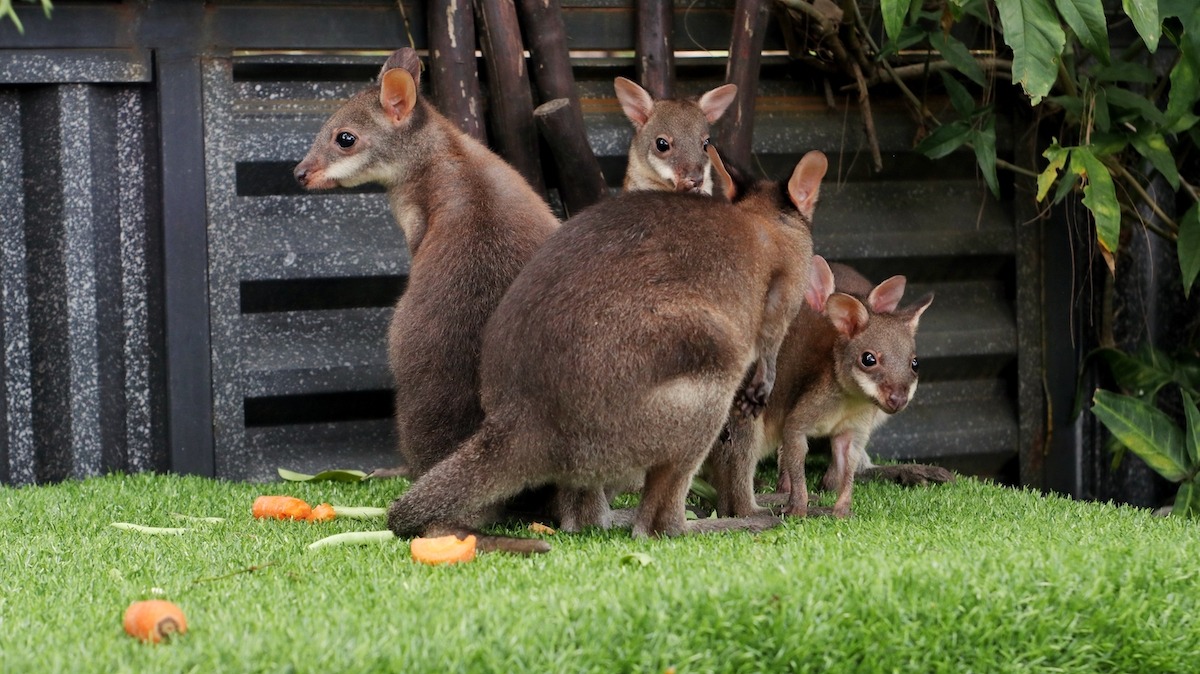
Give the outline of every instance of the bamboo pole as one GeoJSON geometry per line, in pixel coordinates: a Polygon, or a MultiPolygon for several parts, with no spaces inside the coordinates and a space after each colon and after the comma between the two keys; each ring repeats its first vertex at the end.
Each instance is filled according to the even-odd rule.
{"type": "Polygon", "coordinates": [[[637,33],[636,44],[636,71],[640,84],[656,99],[670,98],[673,94],[674,86],[673,29],[673,0],[638,0],[636,7],[637,33]]]}
{"type": "Polygon", "coordinates": [[[475,21],[472,8],[473,0],[430,0],[427,15],[429,42],[430,81],[438,110],[467,134],[486,144],[487,139],[475,51],[475,21]]]}
{"type": "Polygon", "coordinates": [[[727,68],[727,81],[738,85],[738,95],[733,102],[731,112],[721,121],[718,136],[721,155],[738,166],[748,166],[751,158],[755,99],[758,88],[760,62],[769,14],[769,3],[758,0],[737,0],[734,12],[733,31],[727,68]]]}

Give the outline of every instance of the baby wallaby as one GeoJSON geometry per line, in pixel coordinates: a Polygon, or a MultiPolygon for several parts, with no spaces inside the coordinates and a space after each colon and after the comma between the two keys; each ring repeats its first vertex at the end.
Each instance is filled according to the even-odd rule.
{"type": "Polygon", "coordinates": [[[753,472],[760,457],[778,448],[781,491],[790,489],[785,515],[806,516],[809,505],[804,473],[808,437],[830,437],[833,450],[830,480],[838,491],[833,513],[836,517],[849,517],[854,473],[872,431],[888,416],[905,408],[915,391],[918,377],[915,337],[920,317],[934,299],[930,294],[906,309],[898,309],[906,279],[897,275],[872,288],[864,300],[834,291],[834,275],[823,259],[814,255],[812,284],[815,301],[801,308],[779,351],[776,383],[760,420],[731,419],[729,441],[714,446],[710,466],[718,496],[718,514],[744,516],[758,512],[753,493],[753,472]]]}
{"type": "Polygon", "coordinates": [[[484,326],[520,269],[559,225],[547,205],[511,166],[449,122],[419,95],[420,61],[412,48],[394,51],[383,66],[377,83],[351,98],[326,121],[305,159],[294,169],[295,178],[308,190],[373,183],[385,185],[390,208],[405,236],[411,259],[406,288],[395,309],[388,336],[389,362],[396,389],[396,426],[400,451],[412,476],[420,476],[476,431],[484,415],[479,400],[479,357],[484,326]]]}
{"type": "Polygon", "coordinates": [[[626,193],[600,203],[570,219],[534,256],[517,277],[486,328],[482,358],[482,399],[486,416],[478,432],[418,480],[389,508],[388,527],[402,537],[420,533],[439,521],[471,525],[473,514],[523,489],[550,483],[592,499],[576,506],[579,526],[608,526],[611,522],[604,487],[642,480],[642,498],[633,519],[633,536],[664,535],[756,526],[749,520],[726,519],[688,525],[683,504],[692,477],[716,438],[745,373],[755,362],[764,362],[762,380],[745,384],[756,393],[770,392],[775,355],[807,289],[811,251],[811,217],[828,161],[817,151],[804,157],[785,186],[765,181],[726,190],[733,202],[696,195],[655,192],[626,193]]]}
{"type": "Polygon", "coordinates": [[[615,92],[624,112],[636,129],[630,146],[624,187],[626,191],[643,190],[693,192],[711,195],[713,191],[712,163],[706,151],[709,144],[710,126],[719,119],[733,100],[737,92],[736,84],[726,84],[705,93],[697,99],[666,99],[655,101],[647,91],[629,79],[617,76],[614,83],[615,92]]]}

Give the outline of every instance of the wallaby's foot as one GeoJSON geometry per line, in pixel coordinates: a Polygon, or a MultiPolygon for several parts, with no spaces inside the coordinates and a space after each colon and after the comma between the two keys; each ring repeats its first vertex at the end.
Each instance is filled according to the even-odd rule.
{"type": "Polygon", "coordinates": [[[411,472],[408,466],[403,465],[387,468],[378,468],[370,472],[367,477],[371,479],[381,479],[397,477],[411,477],[411,472]]]}
{"type": "Polygon", "coordinates": [[[430,526],[424,534],[429,537],[451,535],[455,536],[461,540],[472,534],[476,537],[476,550],[481,553],[500,552],[525,556],[549,552],[551,548],[550,544],[544,540],[493,535],[485,534],[471,528],[455,525],[442,525],[436,524],[430,526]]]}
{"type": "Polygon", "coordinates": [[[784,492],[776,492],[774,493],[764,493],[756,495],[756,501],[758,505],[767,508],[777,508],[786,504],[790,497],[790,493],[784,492]]]}
{"type": "Polygon", "coordinates": [[[769,512],[762,512],[746,517],[718,518],[697,520],[687,522],[683,533],[690,535],[695,534],[717,533],[731,531],[747,531],[753,533],[761,532],[776,527],[782,523],[782,519],[769,512]]]}
{"type": "Polygon", "coordinates": [[[852,517],[852,511],[849,504],[843,505],[836,503],[832,510],[832,516],[838,519],[846,519],[852,517]]]}
{"type": "Polygon", "coordinates": [[[856,481],[886,481],[906,486],[919,486],[952,482],[956,480],[955,473],[947,469],[937,466],[922,464],[901,464],[897,465],[876,466],[859,471],[855,477],[856,481]]]}

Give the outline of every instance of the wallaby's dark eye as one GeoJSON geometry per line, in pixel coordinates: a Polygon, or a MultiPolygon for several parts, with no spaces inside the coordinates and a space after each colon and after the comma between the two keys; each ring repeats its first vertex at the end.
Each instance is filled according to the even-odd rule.
{"type": "Polygon", "coordinates": [[[705,150],[710,146],[710,140],[709,138],[705,138],[702,142],[702,149],[705,150]]]}
{"type": "Polygon", "coordinates": [[[877,360],[875,355],[870,352],[864,352],[861,356],[861,362],[863,366],[868,368],[873,367],[877,364],[877,360]]]}
{"type": "Polygon", "coordinates": [[[335,141],[342,149],[347,149],[353,146],[357,139],[355,135],[346,131],[342,131],[336,135],[335,141]]]}
{"type": "Polygon", "coordinates": [[[919,362],[917,358],[913,357],[911,361],[911,368],[914,373],[918,371],[919,367],[919,362]]]}
{"type": "Polygon", "coordinates": [[[659,152],[663,153],[667,152],[670,148],[670,144],[666,138],[660,137],[656,139],[656,147],[659,152]]]}

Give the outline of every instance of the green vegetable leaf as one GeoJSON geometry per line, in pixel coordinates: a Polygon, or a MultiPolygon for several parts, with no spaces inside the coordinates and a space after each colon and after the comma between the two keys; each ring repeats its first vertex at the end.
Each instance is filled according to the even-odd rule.
{"type": "Polygon", "coordinates": [[[906,17],[909,11],[910,5],[910,0],[880,0],[880,6],[883,17],[885,31],[889,39],[894,42],[898,40],[906,17]]]}
{"type": "Polygon", "coordinates": [[[361,519],[375,519],[387,516],[387,509],[382,507],[354,506],[343,506],[333,505],[336,518],[361,519]]]}
{"type": "Polygon", "coordinates": [[[972,130],[965,122],[957,121],[939,127],[915,147],[917,151],[932,159],[938,159],[949,154],[971,139],[972,130]]]}
{"type": "Polygon", "coordinates": [[[1157,133],[1137,136],[1130,139],[1134,147],[1143,157],[1149,160],[1168,182],[1174,190],[1178,190],[1180,185],[1180,178],[1173,156],[1162,135],[1157,133]]]}
{"type": "Polygon", "coordinates": [[[1115,273],[1115,261],[1114,256],[1119,243],[1120,223],[1120,213],[1113,182],[1107,167],[1096,157],[1088,147],[1077,147],[1072,150],[1070,168],[1071,172],[1085,178],[1083,203],[1094,215],[1097,236],[1111,273],[1115,273]]]}
{"type": "Polygon", "coordinates": [[[974,147],[977,163],[993,196],[1000,198],[996,168],[995,131],[995,116],[988,116],[982,129],[973,131],[972,136],[972,143],[974,147]]]}
{"type": "Polygon", "coordinates": [[[1193,397],[1185,390],[1181,388],[1181,392],[1185,414],[1185,439],[1188,456],[1194,469],[1200,462],[1200,412],[1193,397]]]}
{"type": "Polygon", "coordinates": [[[654,564],[654,558],[648,554],[639,552],[631,552],[623,554],[620,558],[620,563],[644,567],[654,564]]]}
{"type": "Polygon", "coordinates": [[[378,531],[358,532],[346,532],[325,537],[306,546],[310,550],[314,550],[332,546],[349,545],[363,545],[385,543],[396,539],[395,534],[389,530],[382,530],[378,531]]]}
{"type": "Polygon", "coordinates": [[[346,482],[358,482],[367,478],[367,473],[357,470],[327,470],[314,475],[310,475],[288,470],[283,468],[277,468],[277,472],[282,479],[293,482],[327,481],[346,482]]]}
{"type": "Polygon", "coordinates": [[[1171,511],[1171,516],[1194,517],[1200,517],[1200,480],[1194,479],[1181,484],[1177,493],[1174,504],[1171,511]]]}
{"type": "Polygon", "coordinates": [[[1135,398],[1098,389],[1093,398],[1092,412],[1114,436],[1157,472],[1170,481],[1179,482],[1189,476],[1184,456],[1184,440],[1182,431],[1170,417],[1156,407],[1135,398]]]}
{"type": "Polygon", "coordinates": [[[1037,105],[1049,92],[1057,76],[1058,65],[1065,42],[1065,36],[1056,13],[1047,0],[1007,0],[996,3],[1003,29],[1004,40],[1014,52],[1012,71],[1013,79],[1020,83],[1031,100],[1031,105],[1037,105]]]}
{"type": "Polygon", "coordinates": [[[943,58],[965,76],[980,86],[985,86],[986,82],[984,73],[982,68],[964,44],[952,36],[944,33],[939,28],[929,33],[930,44],[936,49],[943,58]]]}
{"type": "Polygon", "coordinates": [[[1133,22],[1136,29],[1151,53],[1156,51],[1161,32],[1161,26],[1157,0],[1122,0],[1122,5],[1125,12],[1133,22]]]}
{"type": "Polygon", "coordinates": [[[1177,244],[1177,250],[1185,296],[1190,296],[1190,291],[1200,273],[1200,204],[1194,204],[1179,221],[1179,230],[1177,244]]]}
{"type": "Polygon", "coordinates": [[[944,85],[955,109],[961,117],[967,117],[974,111],[975,107],[974,99],[963,85],[951,74],[945,71],[941,71],[940,74],[944,85]]]}
{"type": "Polygon", "coordinates": [[[1110,63],[1110,52],[1107,29],[1107,25],[1101,0],[1055,0],[1055,4],[1061,16],[1074,32],[1082,45],[1106,65],[1110,63]]]}
{"type": "Polygon", "coordinates": [[[150,535],[162,535],[167,536],[186,534],[190,529],[183,528],[153,527],[124,522],[113,522],[110,526],[119,529],[150,535]]]}
{"type": "Polygon", "coordinates": [[[1070,151],[1059,146],[1056,139],[1043,153],[1043,157],[1049,159],[1049,166],[1038,176],[1037,183],[1038,187],[1037,196],[1037,201],[1042,202],[1070,155],[1070,151]]]}

